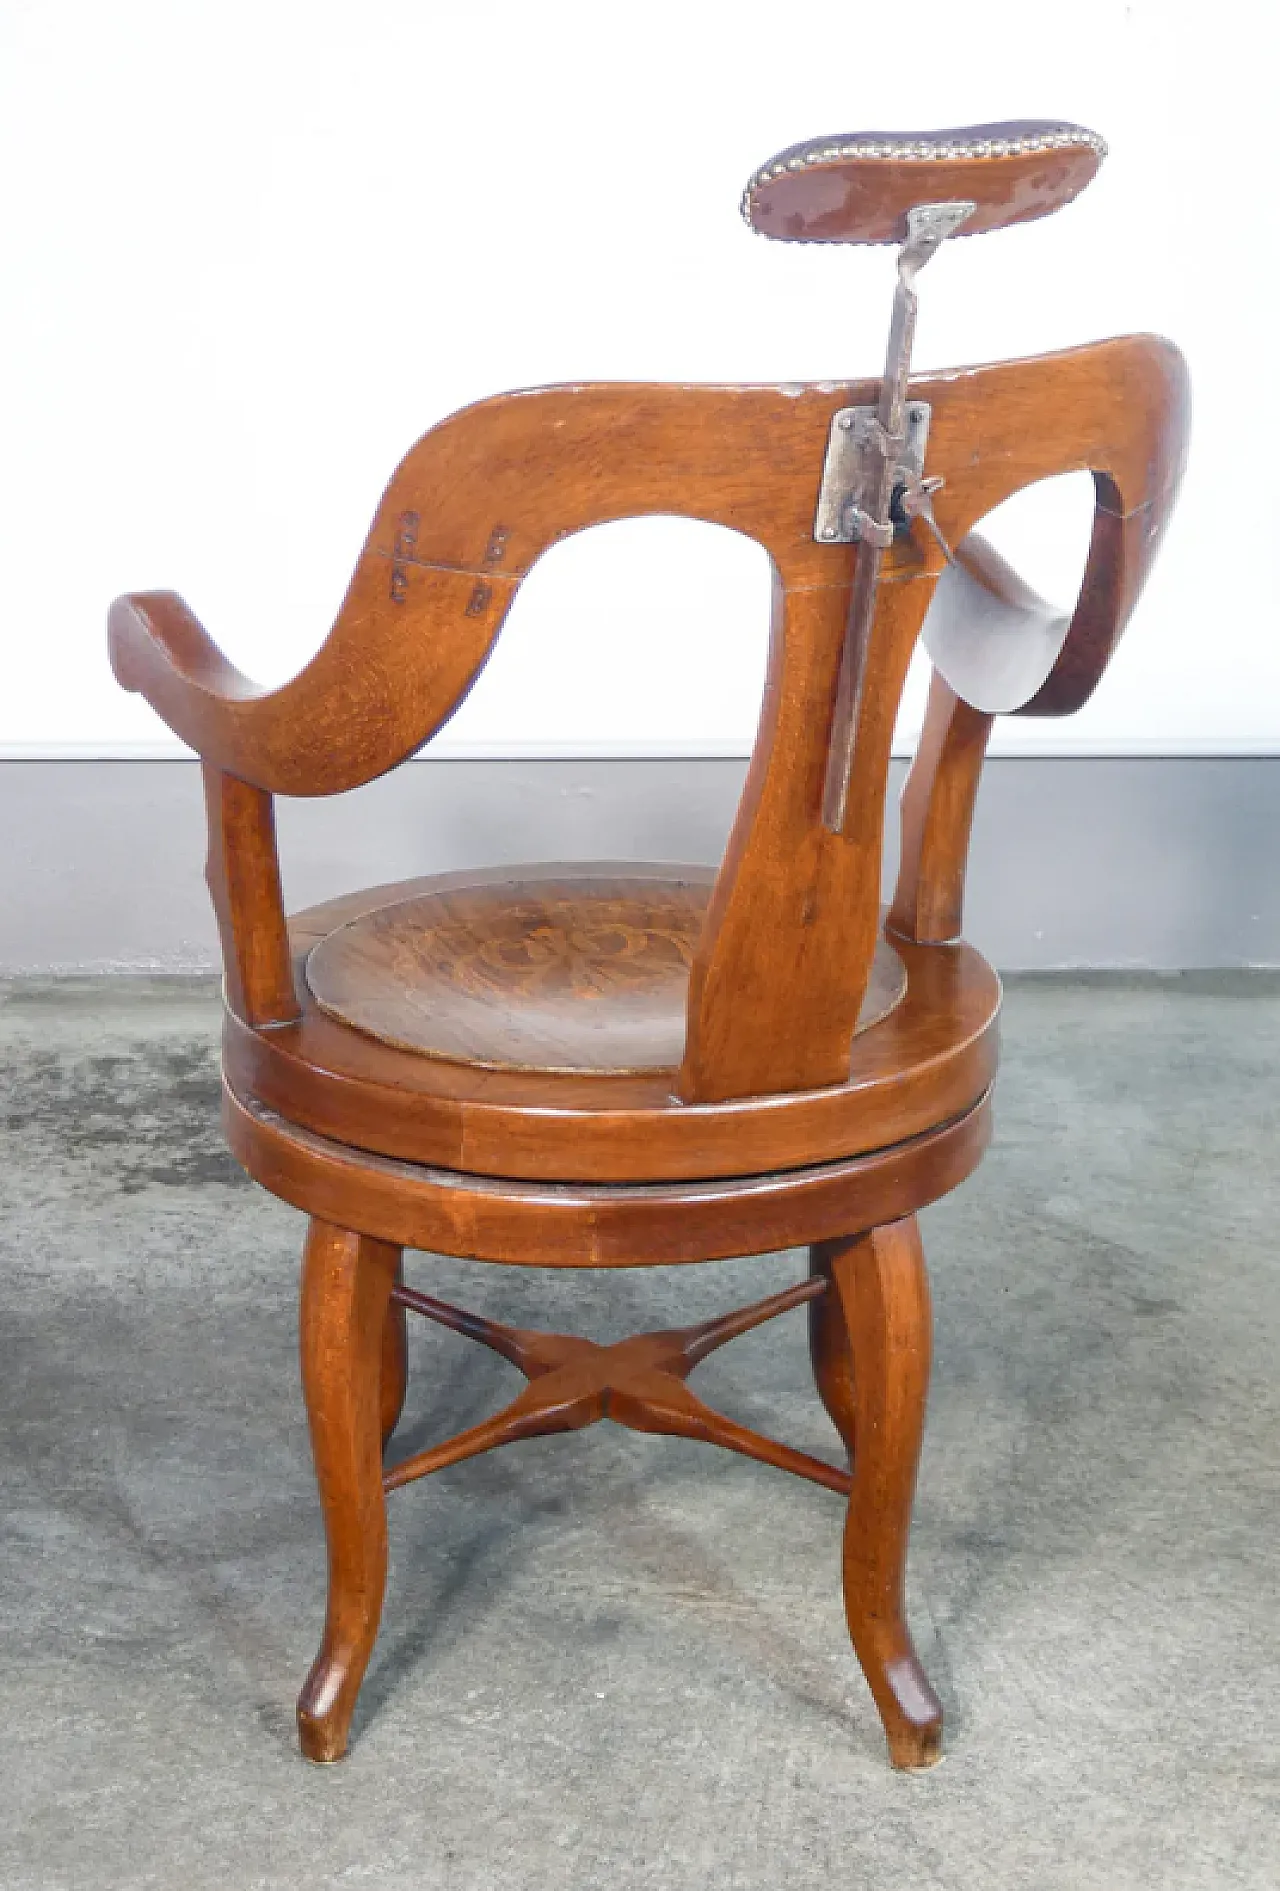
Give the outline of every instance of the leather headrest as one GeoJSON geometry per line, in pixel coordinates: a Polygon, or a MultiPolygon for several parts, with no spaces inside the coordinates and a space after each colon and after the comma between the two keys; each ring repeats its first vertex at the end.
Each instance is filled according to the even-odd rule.
{"type": "Polygon", "coordinates": [[[1073,199],[1093,179],[1107,150],[1103,139],[1085,128],[1056,121],[1015,121],[924,133],[856,133],[813,139],[786,149],[755,171],[741,200],[744,219],[759,233],[784,240],[881,244],[906,240],[906,212],[919,203],[970,200],[977,206],[958,233],[975,234],[1047,215],[1073,199]]]}

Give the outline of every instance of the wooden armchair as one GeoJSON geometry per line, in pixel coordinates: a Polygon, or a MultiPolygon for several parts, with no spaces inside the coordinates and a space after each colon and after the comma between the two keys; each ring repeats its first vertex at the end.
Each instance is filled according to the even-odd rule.
{"type": "MultiPolygon", "coordinates": [[[[886,399],[886,381],[782,388],[585,385],[503,396],[442,421],[407,454],[383,497],[336,623],[315,659],[286,687],[262,693],[227,663],[178,595],[157,591],[119,599],[109,622],[114,670],[203,758],[209,821],[208,875],[225,958],[224,1124],[248,1173],[310,1216],[301,1290],[301,1367],[329,1548],[329,1604],[322,1644],[297,1706],[302,1750],[314,1761],[340,1758],[382,1610],[386,1565],[385,1493],[490,1447],[601,1420],[713,1442],[848,1496],[843,1575],[849,1629],[899,1766],[924,1766],[938,1755],[942,1717],[903,1616],[903,1571],[931,1353],[928,1291],[915,1214],[973,1171],[989,1137],[1000,984],[960,935],[965,852],[992,713],[1065,714],[1094,689],[1136,599],[1176,491],[1187,392],[1180,356],[1163,340],[1139,337],[911,381],[912,413],[926,402],[935,537],[920,528],[921,502],[860,541],[815,530],[815,499],[844,414],[886,399]],[[393,769],[442,727],[483,667],[521,581],[548,545],[603,520],[670,512],[729,526],[763,544],[773,564],[774,606],[767,683],[748,778],[720,869],[572,863],[442,875],[356,893],[286,920],[276,854],[272,797],[334,795],[393,769]],[[807,1281],[719,1321],[605,1345],[480,1320],[404,1283],[405,1248],[531,1267],[594,1268],[711,1260],[805,1244],[813,1257],[807,1281]],[[807,1303],[816,1387],[844,1446],[839,1461],[823,1461],[742,1427],[705,1405],[687,1382],[698,1361],[740,1332],[807,1303]],[[388,1454],[404,1396],[407,1310],[482,1342],[516,1364],[529,1383],[497,1416],[405,1461],[388,1454]],[[1093,544],[1075,612],[1057,620],[973,533],[984,514],[1028,483],[1081,468],[1095,475],[1093,544]],[[888,919],[879,908],[883,812],[892,730],[907,666],[927,617],[938,670],[904,804],[902,867],[888,919]],[[996,700],[1010,637],[1043,654],[1026,701],[996,700]],[[851,643],[851,609],[874,564],[870,615],[851,643]]],[[[918,201],[920,160],[857,141],[797,168],[822,198],[829,240],[859,240],[902,223],[892,194],[918,201]]],[[[1005,151],[929,152],[929,186],[961,184],[988,219],[1033,213],[1017,126],[1005,151]]],[[[798,214],[768,195],[782,159],[747,203],[761,227],[798,214]]],[[[1067,155],[1075,194],[1081,144],[1041,145],[1043,164],[1067,155]]]]}

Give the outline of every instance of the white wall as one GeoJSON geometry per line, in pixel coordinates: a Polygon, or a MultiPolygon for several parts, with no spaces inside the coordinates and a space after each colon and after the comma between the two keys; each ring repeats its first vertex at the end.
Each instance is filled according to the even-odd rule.
{"type": "MultiPolygon", "coordinates": [[[[1275,437],[1276,16],[1272,0],[1208,9],[1174,0],[1061,0],[1057,6],[942,0],[875,8],[813,0],[604,4],[407,0],[6,0],[0,12],[0,371],[1,743],[26,753],[133,752],[166,736],[144,705],[116,690],[104,660],[103,611],[119,590],[179,587],[237,663],[264,682],[287,677],[322,641],[385,479],[411,439],[457,405],[506,387],[568,379],[782,380],[875,373],[881,360],[891,274],[887,254],[770,244],[747,234],[736,205],[746,174],[781,145],[813,133],[1060,114],[1102,130],[1113,153],[1089,194],[1057,218],[945,251],[925,277],[916,361],[923,368],[1036,352],[1130,329],[1162,329],[1189,354],[1197,400],[1191,472],[1160,566],[1101,695],[1073,724],[1011,724],[1005,745],[1164,753],[1280,749],[1280,658],[1270,442],[1275,437]]],[[[686,523],[642,520],[560,546],[527,584],[493,664],[441,743],[479,750],[732,752],[748,745],[759,694],[767,603],[763,554],[741,539],[686,523]]],[[[1062,519],[1031,495],[997,533],[1031,580],[1066,602],[1077,580],[1088,510],[1079,491],[1062,519]]]]}

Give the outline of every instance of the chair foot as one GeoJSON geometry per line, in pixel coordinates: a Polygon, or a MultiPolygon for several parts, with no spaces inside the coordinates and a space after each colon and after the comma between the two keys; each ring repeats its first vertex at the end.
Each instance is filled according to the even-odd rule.
{"type": "Polygon", "coordinates": [[[300,1323],[302,1378],[328,1547],[328,1604],[322,1645],[298,1699],[297,1715],[301,1750],[307,1759],[325,1763],[340,1759],[346,1751],[350,1721],[380,1621],[387,1566],[387,1537],[381,1460],[385,1340],[391,1293],[401,1258],[397,1247],[313,1220],[304,1252],[300,1323]]]}
{"type": "MultiPolygon", "coordinates": [[[[930,1364],[930,1304],[924,1258],[914,1216],[850,1240],[824,1243],[813,1252],[814,1271],[827,1272],[845,1327],[853,1373],[828,1374],[827,1392],[839,1388],[827,1404],[853,1451],[853,1478],[843,1552],[844,1595],[850,1636],[879,1711],[895,1768],[920,1769],[941,1758],[942,1710],[915,1651],[905,1619],[904,1591],[908,1536],[922,1434],[930,1364]]],[[[828,1346],[825,1353],[843,1361],[841,1350],[828,1346]]]]}
{"type": "Polygon", "coordinates": [[[314,1764],[335,1764],[347,1755],[350,1708],[343,1714],[334,1712],[342,1679],[333,1667],[327,1668],[318,1656],[297,1703],[296,1714],[299,1748],[303,1758],[314,1764]]]}
{"type": "Polygon", "coordinates": [[[880,1710],[892,1765],[899,1770],[925,1770],[942,1759],[943,1713],[908,1635],[905,1648],[899,1647],[894,1653],[873,1647],[865,1634],[855,1646],[880,1710]]]}

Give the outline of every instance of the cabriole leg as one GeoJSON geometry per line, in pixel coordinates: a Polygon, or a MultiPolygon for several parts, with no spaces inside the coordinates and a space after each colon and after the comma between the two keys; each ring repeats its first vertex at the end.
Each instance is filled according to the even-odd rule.
{"type": "MultiPolygon", "coordinates": [[[[384,1452],[400,1419],[407,1391],[407,1313],[403,1305],[393,1301],[388,1304],[383,1330],[380,1391],[381,1442],[384,1452]]],[[[395,1284],[403,1284],[403,1257],[397,1263],[395,1284]]]]}
{"type": "Polygon", "coordinates": [[[300,1695],[296,1713],[303,1756],[318,1763],[336,1760],[344,1755],[354,1705],[378,1629],[387,1569],[387,1540],[381,1457],[384,1340],[401,1251],[386,1243],[313,1220],[304,1251],[300,1320],[302,1379],[328,1546],[328,1605],[322,1645],[300,1695]]]}
{"type": "MultiPolygon", "coordinates": [[[[893,1764],[904,1769],[931,1766],[941,1755],[942,1711],[914,1648],[905,1620],[904,1591],[909,1525],[922,1437],[930,1363],[931,1321],[927,1272],[914,1216],[847,1241],[824,1243],[814,1251],[814,1269],[829,1270],[833,1299],[843,1315],[852,1365],[853,1479],[844,1543],[843,1574],[846,1611],[852,1641],[881,1715],[893,1764]]],[[[843,1435],[846,1379],[838,1367],[829,1367],[824,1398],[843,1435]]]]}
{"type": "Polygon", "coordinates": [[[809,1304],[809,1347],[816,1389],[826,1410],[842,1440],[851,1465],[854,1451],[855,1416],[852,1365],[848,1333],[839,1294],[832,1277],[831,1253],[839,1244],[828,1243],[810,1248],[810,1277],[825,1279],[827,1292],[809,1304]]]}

